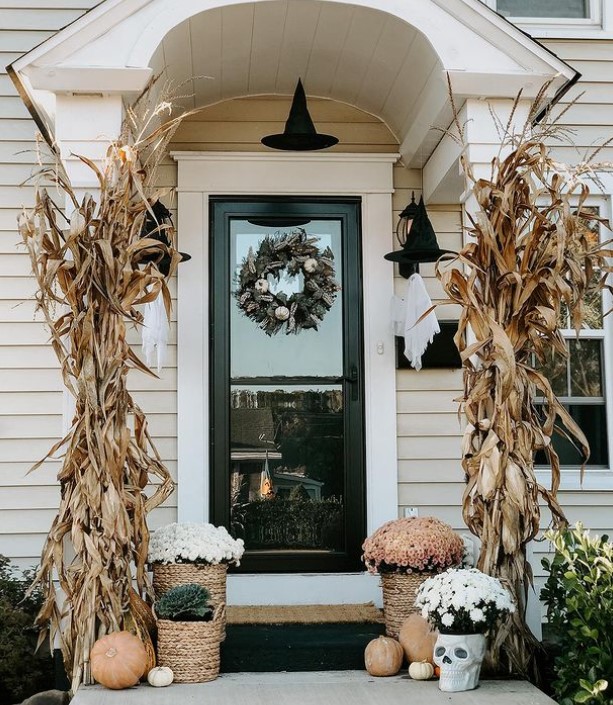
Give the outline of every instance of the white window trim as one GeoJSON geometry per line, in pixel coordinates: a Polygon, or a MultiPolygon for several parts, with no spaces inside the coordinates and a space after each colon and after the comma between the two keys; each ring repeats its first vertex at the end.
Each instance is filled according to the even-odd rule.
{"type": "MultiPolygon", "coordinates": [[[[502,16],[532,36],[539,38],[601,38],[613,38],[613,9],[603,0],[590,0],[590,16],[586,18],[566,18],[518,17],[502,16]]],[[[498,0],[481,0],[492,9],[497,10],[498,0]]]]}
{"type": "MultiPolygon", "coordinates": [[[[393,269],[382,256],[393,247],[392,195],[393,191],[393,167],[399,154],[170,152],[178,164],[178,245],[192,254],[192,262],[178,274],[178,397],[177,420],[178,463],[178,521],[207,521],[209,504],[209,320],[209,270],[208,266],[209,196],[307,195],[312,196],[360,196],[362,203],[362,250],[363,266],[366,496],[367,534],[383,523],[398,516],[395,356],[394,339],[388,313],[393,290],[393,269]]],[[[362,572],[346,574],[231,575],[228,579],[229,600],[234,604],[310,604],[337,602],[381,602],[378,577],[362,572]]]]}
{"type": "MultiPolygon", "coordinates": [[[[613,491],[613,312],[604,317],[603,329],[595,331],[581,331],[579,338],[603,339],[603,370],[607,419],[608,457],[609,463],[607,468],[586,468],[582,480],[580,467],[566,466],[562,467],[560,473],[560,491],[613,491]]],[[[586,205],[599,206],[601,217],[608,218],[612,223],[612,202],[611,193],[599,194],[593,193],[586,201],[586,205]]],[[[538,482],[545,486],[549,486],[551,482],[551,471],[546,468],[535,467],[538,482]]],[[[603,309],[605,313],[613,307],[613,299],[609,291],[603,291],[603,309]]],[[[600,230],[600,237],[602,243],[612,238],[612,233],[602,226],[600,230]]],[[[575,331],[563,331],[572,335],[575,331]]]]}

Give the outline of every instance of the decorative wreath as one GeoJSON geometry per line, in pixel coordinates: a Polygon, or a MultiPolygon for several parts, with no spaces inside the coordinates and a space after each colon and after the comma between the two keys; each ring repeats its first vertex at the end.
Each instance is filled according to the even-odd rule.
{"type": "Polygon", "coordinates": [[[335,280],[334,255],[328,246],[321,254],[316,244],[320,238],[309,237],[304,229],[300,228],[288,233],[264,237],[256,253],[250,248],[248,256],[243,260],[239,274],[238,288],[235,294],[239,309],[268,335],[272,336],[284,329],[286,334],[297,333],[304,329],[316,329],[332,306],[340,287],[335,280]],[[301,292],[289,296],[283,292],[271,293],[269,285],[269,276],[279,281],[284,272],[293,276],[303,273],[304,286],[301,292]]]}

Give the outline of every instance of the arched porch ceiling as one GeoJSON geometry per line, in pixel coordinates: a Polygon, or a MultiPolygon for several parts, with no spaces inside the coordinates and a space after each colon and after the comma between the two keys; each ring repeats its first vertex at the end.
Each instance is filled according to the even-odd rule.
{"type": "MultiPolygon", "coordinates": [[[[180,103],[187,107],[202,107],[233,98],[262,95],[292,95],[298,77],[302,78],[308,95],[346,103],[381,118],[400,142],[419,118],[424,100],[432,99],[433,83],[441,99],[428,119],[438,125],[448,125],[451,119],[450,106],[442,97],[446,91],[442,62],[423,34],[410,25],[383,12],[357,6],[317,0],[302,2],[273,0],[266,2],[234,5],[210,10],[185,20],[167,34],[151,59],[151,67],[174,84],[186,83],[180,92],[194,94],[180,103]]],[[[431,130],[427,142],[422,142],[417,158],[425,158],[440,138],[440,133],[431,130]]]]}
{"type": "Polygon", "coordinates": [[[230,0],[107,0],[8,67],[12,76],[35,115],[47,123],[49,132],[53,132],[54,95],[65,93],[133,94],[141,90],[155,69],[178,81],[188,80],[195,107],[235,97],[266,94],[291,95],[298,77],[303,77],[308,95],[346,102],[381,118],[397,137],[407,165],[419,166],[427,160],[441,136],[432,126],[446,126],[452,121],[445,74],[449,74],[458,107],[466,97],[514,97],[521,87],[525,97],[535,96],[546,80],[552,79],[550,98],[576,76],[575,71],[477,0],[257,0],[247,3],[230,0]]]}

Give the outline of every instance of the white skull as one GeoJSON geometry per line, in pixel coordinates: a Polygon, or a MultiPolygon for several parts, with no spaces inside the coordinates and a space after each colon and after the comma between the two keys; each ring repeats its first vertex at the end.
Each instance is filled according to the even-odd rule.
{"type": "Polygon", "coordinates": [[[481,664],[486,652],[486,640],[484,634],[455,635],[445,634],[439,634],[434,650],[434,661],[440,669],[439,689],[446,692],[456,692],[474,689],[478,686],[481,664]]]}

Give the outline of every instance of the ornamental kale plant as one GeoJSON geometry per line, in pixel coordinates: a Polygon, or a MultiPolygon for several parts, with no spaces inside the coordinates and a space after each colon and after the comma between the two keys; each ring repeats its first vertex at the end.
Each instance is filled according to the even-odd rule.
{"type": "Polygon", "coordinates": [[[510,593],[497,578],[487,575],[476,569],[451,569],[425,580],[418,590],[415,601],[415,606],[421,609],[422,616],[429,621],[433,628],[438,629],[441,633],[462,634],[485,633],[496,626],[504,618],[516,610],[510,593]]]}
{"type": "Polygon", "coordinates": [[[559,641],[559,652],[554,664],[556,678],[552,685],[560,705],[583,703],[590,705],[613,705],[613,573],[613,546],[606,535],[600,536],[592,535],[578,522],[574,528],[548,532],[545,537],[552,542],[555,554],[552,560],[542,559],[542,565],[550,573],[540,597],[547,607],[547,618],[559,641]]]}
{"type": "Polygon", "coordinates": [[[193,583],[173,587],[165,593],[156,603],[155,610],[158,618],[175,621],[208,621],[212,618],[213,610],[209,605],[210,593],[204,586],[193,583]]]}

